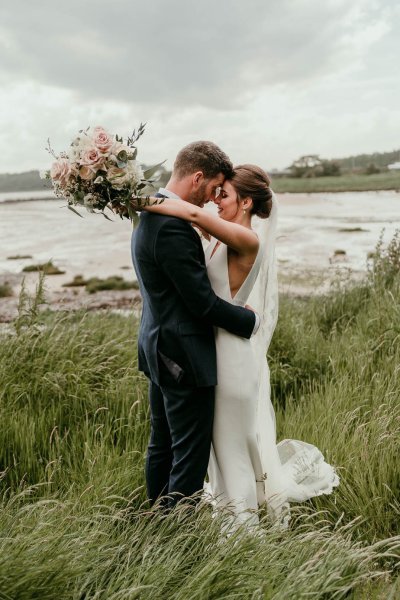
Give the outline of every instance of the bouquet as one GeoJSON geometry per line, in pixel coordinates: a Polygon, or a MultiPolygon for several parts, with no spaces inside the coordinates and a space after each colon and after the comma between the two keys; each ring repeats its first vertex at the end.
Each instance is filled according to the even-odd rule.
{"type": "Polygon", "coordinates": [[[129,218],[134,222],[139,218],[130,201],[134,196],[136,204],[140,206],[140,196],[144,188],[154,183],[153,177],[163,163],[158,164],[144,171],[137,161],[137,141],[144,133],[145,125],[141,124],[124,143],[123,137],[111,134],[101,126],[79,131],[78,135],[72,142],[67,152],[61,152],[57,157],[48,140],[47,151],[54,157],[55,161],[50,169],[41,174],[42,178],[51,180],[55,194],[66,199],[68,208],[80,216],[83,216],[73,207],[84,206],[90,213],[99,212],[108,218],[104,211],[107,208],[123,217],[129,218]]]}

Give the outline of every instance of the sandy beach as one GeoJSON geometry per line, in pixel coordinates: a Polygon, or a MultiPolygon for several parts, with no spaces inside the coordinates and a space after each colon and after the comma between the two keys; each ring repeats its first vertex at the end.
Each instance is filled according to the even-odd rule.
{"type": "MultiPolygon", "coordinates": [[[[132,266],[130,252],[131,223],[116,217],[110,222],[100,216],[81,211],[84,218],[79,218],[66,208],[62,200],[52,199],[51,193],[41,193],[42,200],[34,193],[21,194],[23,200],[17,199],[15,194],[0,194],[0,283],[9,282],[15,295],[10,298],[0,298],[0,320],[8,321],[16,314],[17,298],[22,279],[25,274],[28,289],[34,289],[38,277],[36,273],[22,274],[24,266],[50,261],[66,274],[46,276],[47,297],[52,307],[74,309],[83,305],[89,308],[129,308],[139,297],[135,290],[120,292],[98,292],[90,296],[82,289],[62,287],[77,275],[82,275],[86,278],[119,275],[132,282],[136,279],[132,266]],[[26,254],[33,258],[11,260],[7,257],[26,254]]],[[[351,276],[358,277],[365,271],[368,253],[373,251],[380,234],[384,228],[384,239],[389,240],[400,225],[400,194],[393,191],[379,192],[362,192],[307,194],[279,194],[279,223],[277,249],[281,291],[297,293],[321,292],[326,289],[338,269],[351,270],[351,276]]]]}

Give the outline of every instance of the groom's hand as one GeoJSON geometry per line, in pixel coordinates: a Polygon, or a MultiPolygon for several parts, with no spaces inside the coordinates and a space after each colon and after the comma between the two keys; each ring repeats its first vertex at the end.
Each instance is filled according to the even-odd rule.
{"type": "Polygon", "coordinates": [[[245,307],[247,309],[252,311],[255,315],[255,323],[254,328],[252,334],[252,336],[256,334],[259,328],[260,324],[260,318],[258,314],[250,305],[246,304],[245,307]]]}

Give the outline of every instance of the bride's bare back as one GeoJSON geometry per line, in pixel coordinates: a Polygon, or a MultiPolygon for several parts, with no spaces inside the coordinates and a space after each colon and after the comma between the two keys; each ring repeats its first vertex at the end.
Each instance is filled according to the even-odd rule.
{"type": "MultiPolygon", "coordinates": [[[[241,287],[248,275],[254,263],[255,260],[246,255],[241,255],[228,247],[227,253],[228,259],[228,273],[230,290],[232,299],[234,298],[237,292],[241,287]]],[[[215,245],[212,251],[211,257],[217,252],[221,242],[218,241],[215,245]]]]}

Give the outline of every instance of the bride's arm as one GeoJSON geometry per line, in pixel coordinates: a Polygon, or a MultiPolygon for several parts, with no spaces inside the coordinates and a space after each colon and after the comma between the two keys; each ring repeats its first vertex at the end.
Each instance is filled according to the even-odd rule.
{"type": "Polygon", "coordinates": [[[155,197],[146,198],[146,206],[138,206],[133,199],[133,208],[170,216],[175,216],[196,225],[234,250],[241,254],[252,254],[257,252],[259,244],[257,235],[250,229],[241,225],[224,220],[213,214],[188,202],[171,198],[163,198],[161,203],[159,198],[155,197]]]}

